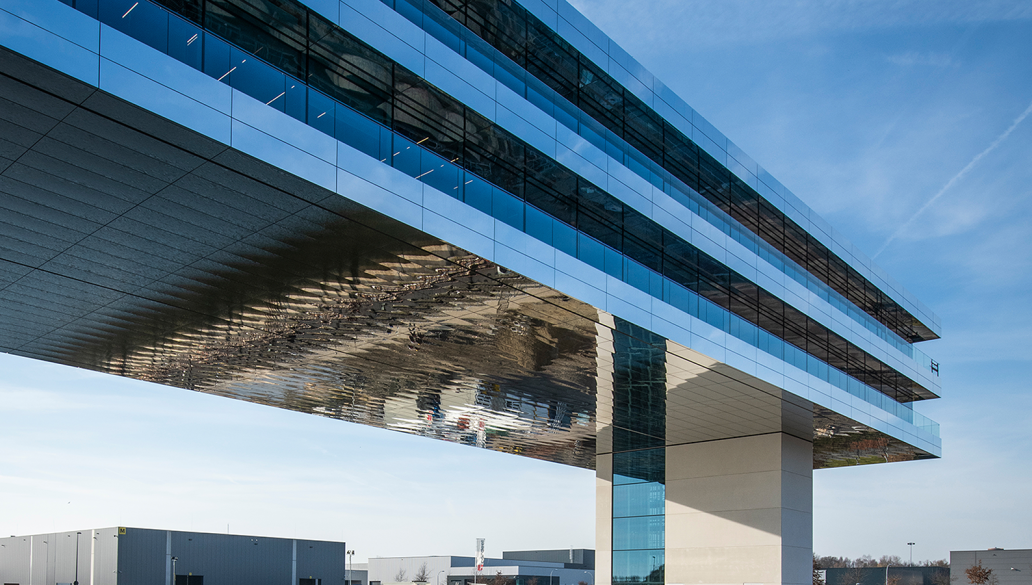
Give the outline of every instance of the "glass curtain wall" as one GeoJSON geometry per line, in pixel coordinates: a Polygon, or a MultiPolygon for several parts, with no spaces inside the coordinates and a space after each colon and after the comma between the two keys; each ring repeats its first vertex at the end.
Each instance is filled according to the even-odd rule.
{"type": "Polygon", "coordinates": [[[126,33],[394,167],[711,324],[771,354],[907,420],[914,420],[913,410],[901,403],[935,396],[926,389],[710,257],[487,120],[333,24],[291,0],[162,0],[187,19],[180,18],[145,0],[63,0],[126,33]],[[233,40],[233,45],[195,25],[216,29],[233,40]]]}
{"type": "Polygon", "coordinates": [[[613,453],[612,566],[613,583],[640,583],[662,585],[664,581],[665,517],[665,405],[666,396],[665,340],[659,336],[617,318],[614,336],[613,411],[613,453]]]}

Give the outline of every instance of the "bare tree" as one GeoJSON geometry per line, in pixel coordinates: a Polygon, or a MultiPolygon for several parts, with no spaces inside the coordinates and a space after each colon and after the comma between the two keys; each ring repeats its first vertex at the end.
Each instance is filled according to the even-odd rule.
{"type": "Polygon", "coordinates": [[[501,571],[497,571],[493,579],[491,580],[490,585],[513,585],[513,580],[502,575],[501,571]]]}
{"type": "Polygon", "coordinates": [[[885,580],[887,585],[900,585],[902,581],[902,577],[895,575],[888,575],[885,580]]]}
{"type": "Polygon", "coordinates": [[[413,582],[420,583],[427,583],[429,580],[429,573],[427,563],[423,562],[419,568],[416,574],[413,579],[413,582]]]}
{"type": "Polygon", "coordinates": [[[407,573],[404,568],[400,568],[395,576],[395,582],[405,582],[407,573]]]}

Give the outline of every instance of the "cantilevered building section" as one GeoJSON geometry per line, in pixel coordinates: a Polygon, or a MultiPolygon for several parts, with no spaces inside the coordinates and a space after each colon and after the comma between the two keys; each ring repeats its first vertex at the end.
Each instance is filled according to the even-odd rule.
{"type": "Polygon", "coordinates": [[[937,318],[563,0],[0,0],[0,349],[9,353],[597,470],[597,583],[810,583],[812,469],[939,457],[938,425],[914,411],[914,402],[937,397],[938,365],[913,345],[939,335],[937,318]]]}

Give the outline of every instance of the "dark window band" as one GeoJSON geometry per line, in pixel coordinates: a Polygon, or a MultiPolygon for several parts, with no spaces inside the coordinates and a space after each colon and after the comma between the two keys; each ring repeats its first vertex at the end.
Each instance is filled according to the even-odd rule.
{"type": "MultiPolygon", "coordinates": [[[[323,105],[314,103],[319,94],[291,93],[296,84],[280,80],[277,89],[259,87],[262,74],[249,72],[250,77],[230,77],[237,68],[229,46],[216,39],[204,39],[203,60],[191,64],[244,91],[327,133],[356,135],[363,124],[375,132],[391,132],[373,120],[412,140],[404,148],[373,142],[365,151],[418,178],[432,171],[420,172],[419,151],[424,148],[466,168],[508,193],[503,199],[479,195],[471,188],[463,195],[466,202],[532,235],[530,210],[536,208],[586,234],[567,242],[548,236],[548,243],[583,259],[589,249],[599,256],[592,264],[648,292],[651,284],[646,270],[642,281],[622,272],[622,263],[609,263],[604,244],[681,285],[900,403],[936,396],[931,392],[712,258],[494,124],[325,19],[290,0],[163,0],[168,6],[227,35],[236,44],[251,47],[247,53],[267,56],[287,73],[348,106],[345,112],[357,111],[327,127],[321,126],[323,105]],[[519,205],[507,213],[504,206],[519,205]]],[[[123,26],[122,0],[102,0],[112,25],[123,26]]],[[[165,51],[172,55],[172,44],[165,38],[165,51]]],[[[161,45],[161,38],[151,38],[152,44],[161,45]]]]}
{"type": "Polygon", "coordinates": [[[422,12],[439,9],[475,34],[666,170],[861,309],[910,343],[939,338],[934,332],[731,172],[643,102],[525,9],[512,0],[381,0],[407,17],[414,18],[413,4],[422,12]]]}

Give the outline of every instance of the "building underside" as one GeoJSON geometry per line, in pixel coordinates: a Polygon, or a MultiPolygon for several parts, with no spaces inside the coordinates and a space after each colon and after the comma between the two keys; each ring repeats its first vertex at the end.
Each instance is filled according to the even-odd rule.
{"type": "Polygon", "coordinates": [[[672,342],[619,326],[611,315],[177,125],[119,99],[3,51],[3,154],[0,193],[4,225],[0,263],[0,346],[5,352],[157,383],[593,469],[596,450],[611,447],[614,409],[634,408],[598,390],[598,379],[613,377],[613,335],[633,337],[664,352],[664,369],[636,372],[636,384],[664,383],[665,442],[673,444],[782,432],[814,442],[814,468],[925,458],[927,453],[672,342]]]}

